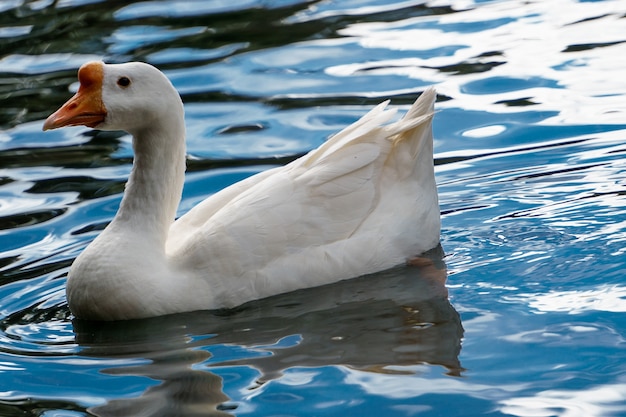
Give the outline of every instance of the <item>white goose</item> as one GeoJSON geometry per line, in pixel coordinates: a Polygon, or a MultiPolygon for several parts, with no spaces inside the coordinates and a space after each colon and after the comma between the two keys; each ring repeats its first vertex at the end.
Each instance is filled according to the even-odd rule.
{"type": "Polygon", "coordinates": [[[433,165],[432,121],[435,91],[428,88],[400,121],[384,125],[396,113],[383,103],[316,149],[285,166],[264,171],[214,194],[174,222],[184,182],[186,153],[183,103],[174,87],[160,71],[145,63],[107,64],[93,61],[82,66],[78,73],[80,84],[77,94],[45,121],[44,130],[77,124],[105,130],[124,130],[133,135],[134,163],[119,210],[109,226],[80,254],[71,267],[67,283],[67,299],[72,313],[79,318],[105,320],[140,318],[187,311],[235,307],[248,301],[303,288],[322,285],[394,267],[435,246],[439,243],[440,217],[433,165]]]}

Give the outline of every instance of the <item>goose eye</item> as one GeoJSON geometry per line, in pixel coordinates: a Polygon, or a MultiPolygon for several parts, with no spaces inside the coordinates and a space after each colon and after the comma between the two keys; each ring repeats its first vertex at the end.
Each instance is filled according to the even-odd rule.
{"type": "Polygon", "coordinates": [[[119,86],[124,88],[129,86],[131,82],[129,78],[124,76],[118,79],[117,83],[119,86]]]}

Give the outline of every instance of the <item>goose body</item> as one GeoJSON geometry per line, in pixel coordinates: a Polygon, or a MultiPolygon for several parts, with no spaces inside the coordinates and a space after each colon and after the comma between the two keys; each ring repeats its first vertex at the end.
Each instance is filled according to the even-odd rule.
{"type": "Polygon", "coordinates": [[[440,219],[433,165],[432,121],[435,91],[428,88],[400,121],[390,122],[395,113],[383,103],[314,150],[287,165],[258,173],[211,196],[175,221],[175,216],[182,192],[185,168],[185,133],[183,104],[176,90],[161,72],[145,63],[109,64],[90,62],[80,68],[78,93],[45,121],[44,130],[78,124],[105,130],[124,130],[133,135],[134,163],[118,213],[105,230],[80,254],[71,267],[67,283],[68,305],[75,316],[86,319],[113,320],[148,317],[187,311],[233,307],[257,299],[298,289],[326,284],[394,267],[439,244],[440,219]]]}

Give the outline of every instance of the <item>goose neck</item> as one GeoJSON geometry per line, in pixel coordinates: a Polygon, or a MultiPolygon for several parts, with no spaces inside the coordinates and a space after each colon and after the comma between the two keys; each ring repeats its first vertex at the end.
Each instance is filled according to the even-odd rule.
{"type": "Polygon", "coordinates": [[[118,213],[113,223],[122,226],[126,229],[145,235],[149,235],[164,245],[169,227],[174,220],[183,189],[185,166],[185,135],[184,126],[167,126],[162,123],[149,128],[134,132],[133,137],[134,160],[132,169],[118,213]]]}

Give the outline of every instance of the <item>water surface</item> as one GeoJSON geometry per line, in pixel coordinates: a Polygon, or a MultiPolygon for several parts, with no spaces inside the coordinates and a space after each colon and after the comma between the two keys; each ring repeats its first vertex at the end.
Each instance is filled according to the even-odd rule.
{"type": "Polygon", "coordinates": [[[626,83],[626,8],[623,1],[364,1],[176,1],[14,0],[0,3],[0,415],[7,416],[502,416],[618,416],[626,414],[626,83]],[[188,133],[188,173],[179,215],[213,193],[252,174],[285,163],[311,149],[385,99],[403,111],[430,84],[439,92],[435,125],[435,159],[442,214],[442,250],[428,254],[432,262],[255,302],[230,312],[199,312],[154,319],[104,324],[75,320],[68,310],[63,288],[70,263],[114,216],[133,160],[129,135],[78,128],[41,133],[42,121],[76,90],[76,69],[92,58],[113,62],[140,60],[155,64],[169,76],[185,101],[188,133]]]}

